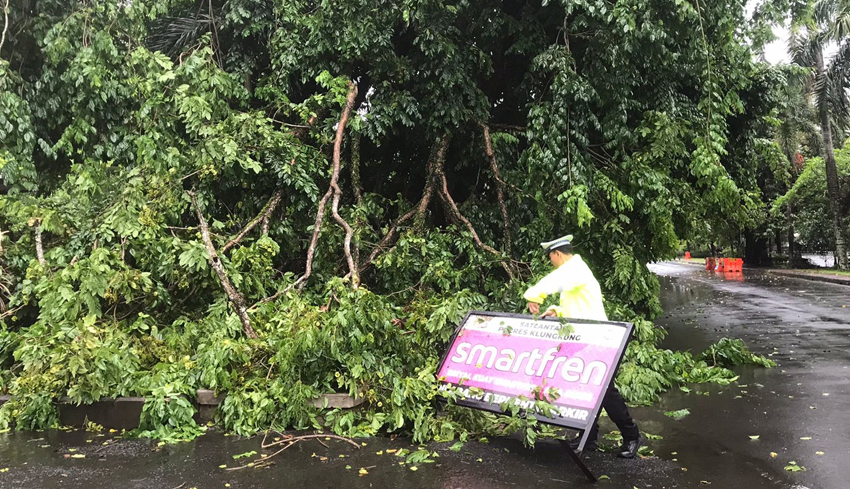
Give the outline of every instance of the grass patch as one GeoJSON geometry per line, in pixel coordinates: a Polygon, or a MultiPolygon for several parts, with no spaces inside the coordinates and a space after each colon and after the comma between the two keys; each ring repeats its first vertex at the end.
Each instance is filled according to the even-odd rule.
{"type": "Polygon", "coordinates": [[[788,269],[788,271],[794,272],[814,274],[829,275],[836,275],[846,277],[850,277],[850,271],[830,269],[788,269]]]}

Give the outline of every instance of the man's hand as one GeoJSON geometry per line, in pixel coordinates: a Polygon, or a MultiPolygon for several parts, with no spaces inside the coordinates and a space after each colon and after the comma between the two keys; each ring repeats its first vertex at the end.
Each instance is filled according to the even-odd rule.
{"type": "Polygon", "coordinates": [[[543,318],[550,317],[556,317],[557,315],[556,311],[552,309],[550,309],[546,311],[539,317],[543,318]]]}
{"type": "Polygon", "coordinates": [[[527,305],[529,311],[534,315],[538,315],[540,310],[540,306],[538,303],[532,302],[528,302],[527,305]]]}

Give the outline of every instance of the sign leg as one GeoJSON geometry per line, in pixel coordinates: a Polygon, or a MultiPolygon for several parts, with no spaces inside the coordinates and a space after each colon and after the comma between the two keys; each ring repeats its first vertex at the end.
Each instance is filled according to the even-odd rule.
{"type": "Polygon", "coordinates": [[[597,478],[589,469],[580,458],[579,454],[575,453],[571,448],[567,448],[567,452],[573,460],[579,467],[588,479],[592,482],[597,482],[597,478]]]}

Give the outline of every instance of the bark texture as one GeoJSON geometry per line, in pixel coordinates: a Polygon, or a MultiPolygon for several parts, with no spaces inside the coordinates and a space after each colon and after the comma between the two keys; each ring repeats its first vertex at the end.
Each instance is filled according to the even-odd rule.
{"type": "Polygon", "coordinates": [[[221,261],[211,238],[208,225],[198,204],[196,193],[190,190],[189,194],[199,222],[202,240],[205,246],[208,256],[208,260],[220,282],[228,298],[233,305],[239,318],[246,336],[250,338],[257,338],[248,315],[248,311],[245,300],[241,293],[233,286],[221,261]]]}

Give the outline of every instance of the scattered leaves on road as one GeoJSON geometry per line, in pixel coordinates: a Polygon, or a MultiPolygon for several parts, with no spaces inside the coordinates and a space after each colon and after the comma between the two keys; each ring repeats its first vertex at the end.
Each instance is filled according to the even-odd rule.
{"type": "Polygon", "coordinates": [[[666,417],[667,416],[679,420],[689,415],[690,413],[689,409],[686,408],[673,411],[668,411],[664,413],[666,417]]]}
{"type": "Polygon", "coordinates": [[[257,452],[252,450],[252,451],[247,452],[233,455],[232,458],[235,459],[245,458],[253,456],[257,454],[257,452]]]}

